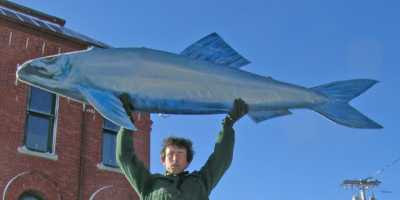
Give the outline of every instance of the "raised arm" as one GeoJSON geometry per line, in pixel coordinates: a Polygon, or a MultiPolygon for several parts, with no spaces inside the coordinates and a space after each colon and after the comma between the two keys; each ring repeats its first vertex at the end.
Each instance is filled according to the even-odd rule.
{"type": "Polygon", "coordinates": [[[238,120],[248,112],[248,106],[243,100],[239,99],[235,99],[234,103],[233,108],[229,114],[225,118],[222,124],[222,130],[219,134],[214,148],[214,152],[210,156],[205,165],[201,168],[200,173],[205,183],[208,193],[214,188],[225,172],[229,167],[232,161],[233,156],[234,140],[234,132],[233,127],[234,123],[238,120]]]}
{"type": "MultiPolygon", "coordinates": [[[[144,187],[150,178],[150,173],[148,169],[147,169],[142,161],[138,159],[134,151],[133,144],[133,136],[132,132],[128,130],[121,127],[117,135],[116,154],[116,158],[117,162],[128,181],[139,195],[142,195],[144,191],[144,187]]],[[[120,98],[128,115],[131,119],[133,123],[131,116],[133,108],[127,95],[123,94],[120,98]]]]}

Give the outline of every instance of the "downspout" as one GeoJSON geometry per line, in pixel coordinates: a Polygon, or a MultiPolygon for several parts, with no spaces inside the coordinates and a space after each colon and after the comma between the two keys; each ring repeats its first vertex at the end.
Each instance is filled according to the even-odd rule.
{"type": "Polygon", "coordinates": [[[83,200],[83,184],[85,168],[84,165],[85,164],[83,155],[85,151],[84,150],[84,135],[85,135],[84,133],[86,129],[86,108],[86,104],[83,104],[82,116],[81,117],[82,120],[81,125],[81,129],[80,134],[81,132],[80,143],[80,153],[79,168],[78,187],[78,200],[83,200]]]}

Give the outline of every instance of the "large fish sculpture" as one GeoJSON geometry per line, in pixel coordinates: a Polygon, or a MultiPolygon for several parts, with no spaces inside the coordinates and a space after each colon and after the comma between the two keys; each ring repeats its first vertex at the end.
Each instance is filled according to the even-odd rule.
{"type": "Polygon", "coordinates": [[[90,48],[86,50],[66,53],[34,59],[26,62],[19,67],[16,74],[18,80],[59,95],[92,105],[102,116],[118,125],[135,131],[135,128],[127,116],[119,98],[122,93],[128,93],[136,110],[153,113],[176,114],[217,114],[230,112],[235,98],[242,98],[249,106],[249,115],[256,123],[272,118],[291,114],[290,109],[306,108],[313,110],[342,125],[355,128],[383,128],[381,126],[359,112],[348,104],[350,100],[356,97],[375,84],[376,80],[360,79],[335,82],[311,88],[302,87],[244,71],[239,69],[250,62],[241,56],[220,37],[216,33],[212,33],[193,44],[178,54],[146,48],[90,48]]]}

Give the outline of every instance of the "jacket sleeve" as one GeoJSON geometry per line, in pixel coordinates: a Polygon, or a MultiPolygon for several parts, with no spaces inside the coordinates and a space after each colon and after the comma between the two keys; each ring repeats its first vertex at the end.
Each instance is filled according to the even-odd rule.
{"type": "Polygon", "coordinates": [[[208,194],[210,194],[212,190],[216,185],[230,165],[232,161],[233,156],[234,140],[234,131],[231,125],[225,121],[223,123],[223,128],[218,137],[213,152],[208,159],[205,165],[201,168],[200,173],[203,180],[205,184],[208,194]]]}
{"type": "Polygon", "coordinates": [[[150,178],[150,174],[149,170],[145,167],[143,162],[139,160],[135,154],[133,146],[133,136],[131,132],[127,129],[121,128],[117,134],[116,155],[116,159],[119,166],[123,173],[137,193],[141,196],[143,195],[145,186],[148,182],[150,178]]]}

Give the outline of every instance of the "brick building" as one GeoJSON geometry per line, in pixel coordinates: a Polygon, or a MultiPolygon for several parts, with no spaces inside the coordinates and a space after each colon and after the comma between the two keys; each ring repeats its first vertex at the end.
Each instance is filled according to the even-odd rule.
{"type": "MultiPolygon", "coordinates": [[[[42,56],[83,49],[93,46],[107,49],[107,45],[66,28],[64,20],[11,2],[2,0],[0,4],[0,148],[0,194],[2,200],[62,200],[88,200],[116,199],[121,200],[138,199],[116,165],[114,156],[116,131],[118,127],[102,118],[93,108],[21,83],[17,83],[15,74],[17,66],[30,59],[42,56]]],[[[139,130],[135,135],[135,146],[139,157],[149,166],[149,148],[151,124],[150,115],[146,113],[135,113],[136,125],[139,130]]]]}

